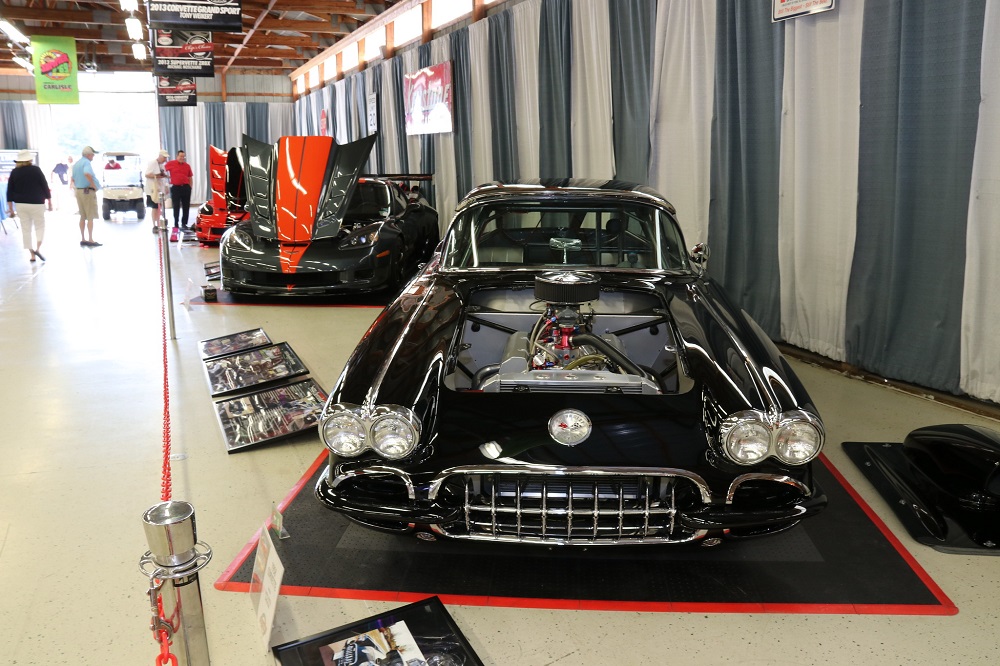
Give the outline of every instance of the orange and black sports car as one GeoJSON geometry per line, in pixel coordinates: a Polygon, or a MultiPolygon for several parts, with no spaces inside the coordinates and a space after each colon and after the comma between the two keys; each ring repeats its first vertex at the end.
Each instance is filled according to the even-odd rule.
{"type": "Polygon", "coordinates": [[[243,170],[236,147],[226,151],[209,145],[209,173],[212,196],[212,200],[202,205],[193,228],[199,241],[203,243],[218,243],[223,233],[232,225],[247,218],[248,214],[245,209],[245,196],[243,182],[243,170]]]}
{"type": "Polygon", "coordinates": [[[226,232],[220,244],[222,288],[236,294],[293,295],[317,295],[397,289],[416,272],[419,263],[429,260],[439,240],[438,213],[423,201],[410,202],[395,178],[360,176],[375,140],[374,135],[340,146],[327,136],[284,136],[273,146],[245,136],[242,151],[249,216],[226,232]]]}

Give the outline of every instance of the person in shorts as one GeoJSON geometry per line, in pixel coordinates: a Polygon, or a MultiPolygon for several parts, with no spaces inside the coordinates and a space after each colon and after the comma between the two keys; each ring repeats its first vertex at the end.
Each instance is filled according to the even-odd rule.
{"type": "Polygon", "coordinates": [[[144,191],[146,198],[146,207],[152,211],[151,215],[154,233],[158,230],[161,213],[160,212],[167,175],[163,168],[164,163],[168,160],[169,154],[166,150],[160,150],[156,158],[148,163],[145,170],[145,178],[144,191]]]}
{"type": "Polygon", "coordinates": [[[33,153],[28,150],[22,150],[16,155],[14,168],[9,176],[6,193],[8,213],[12,218],[16,212],[20,220],[20,225],[23,236],[23,247],[30,252],[30,261],[35,263],[36,259],[46,260],[40,251],[45,229],[45,209],[47,204],[48,210],[52,211],[51,192],[48,182],[40,168],[33,164],[33,153]],[[34,231],[34,243],[31,237],[34,231]]]}
{"type": "Polygon", "coordinates": [[[85,146],[81,153],[83,159],[77,161],[72,167],[72,183],[75,190],[76,198],[79,207],[81,240],[80,245],[86,247],[95,247],[103,245],[93,240],[93,224],[98,214],[97,199],[97,192],[100,187],[91,163],[96,151],[90,146],[85,146]]]}

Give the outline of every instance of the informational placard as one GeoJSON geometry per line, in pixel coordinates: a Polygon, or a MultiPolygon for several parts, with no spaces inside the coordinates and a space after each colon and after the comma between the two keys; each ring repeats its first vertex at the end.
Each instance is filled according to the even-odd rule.
{"type": "Polygon", "coordinates": [[[404,76],[404,96],[405,130],[407,135],[411,135],[452,132],[452,87],[451,62],[447,61],[404,76]]]}
{"type": "Polygon", "coordinates": [[[262,528],[255,557],[254,566],[249,590],[257,619],[258,628],[265,651],[271,651],[271,637],[278,598],[284,573],[284,567],[274,547],[269,530],[266,526],[262,528]]]}
{"type": "Polygon", "coordinates": [[[149,26],[154,29],[163,28],[189,28],[225,32],[242,32],[241,0],[147,0],[149,26]]]}
{"type": "Polygon", "coordinates": [[[373,92],[368,94],[367,99],[367,127],[369,135],[374,133],[378,130],[377,121],[377,93],[373,92]]]}
{"type": "Polygon", "coordinates": [[[162,107],[196,106],[197,102],[196,85],[192,78],[171,76],[158,76],[157,81],[157,106],[162,107]]]}
{"type": "Polygon", "coordinates": [[[153,51],[153,71],[154,75],[171,76],[214,77],[214,45],[212,41],[212,33],[207,31],[159,29],[154,31],[155,37],[153,51]]]}
{"type": "Polygon", "coordinates": [[[71,37],[33,36],[31,40],[32,48],[32,60],[36,89],[36,96],[38,104],[79,104],[79,91],[77,83],[78,66],[75,39],[71,37]]]}
{"type": "Polygon", "coordinates": [[[787,20],[834,9],[835,0],[772,0],[772,22],[776,22],[787,20]]]}

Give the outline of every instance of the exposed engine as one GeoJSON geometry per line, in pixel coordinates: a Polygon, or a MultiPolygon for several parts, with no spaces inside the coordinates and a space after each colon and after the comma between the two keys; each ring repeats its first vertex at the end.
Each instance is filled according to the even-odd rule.
{"type": "Polygon", "coordinates": [[[593,330],[596,314],[592,304],[600,298],[599,278],[592,274],[576,272],[555,272],[536,276],[534,294],[536,299],[544,304],[544,309],[530,331],[517,331],[509,336],[504,349],[501,362],[480,368],[473,380],[473,387],[488,392],[516,392],[661,393],[660,388],[652,375],[628,358],[622,341],[614,333],[595,334],[593,330]]]}

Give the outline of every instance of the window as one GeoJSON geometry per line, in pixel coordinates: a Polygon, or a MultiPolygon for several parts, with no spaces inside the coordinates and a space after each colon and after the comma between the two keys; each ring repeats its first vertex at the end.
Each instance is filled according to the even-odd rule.
{"type": "Polygon", "coordinates": [[[308,85],[309,89],[316,88],[319,84],[319,70],[318,66],[314,67],[308,71],[308,85]]]}
{"type": "Polygon", "coordinates": [[[453,21],[471,13],[473,8],[472,0],[448,0],[444,2],[440,0],[435,0],[432,5],[432,10],[431,25],[432,29],[437,29],[453,21]]]}
{"type": "Polygon", "coordinates": [[[381,56],[380,47],[385,46],[386,40],[385,28],[381,27],[366,35],[365,40],[365,50],[364,57],[365,61],[371,61],[381,56]]]}
{"type": "Polygon", "coordinates": [[[326,59],[323,63],[323,75],[324,81],[330,81],[336,77],[337,73],[336,57],[333,56],[326,59]]]}
{"type": "Polygon", "coordinates": [[[394,28],[394,46],[399,46],[418,38],[422,35],[423,28],[422,21],[422,6],[419,5],[402,14],[393,22],[394,28]]]}
{"type": "Polygon", "coordinates": [[[352,43],[346,47],[340,52],[342,57],[341,67],[342,71],[346,72],[357,67],[359,63],[358,51],[358,47],[357,43],[352,43]]]}

